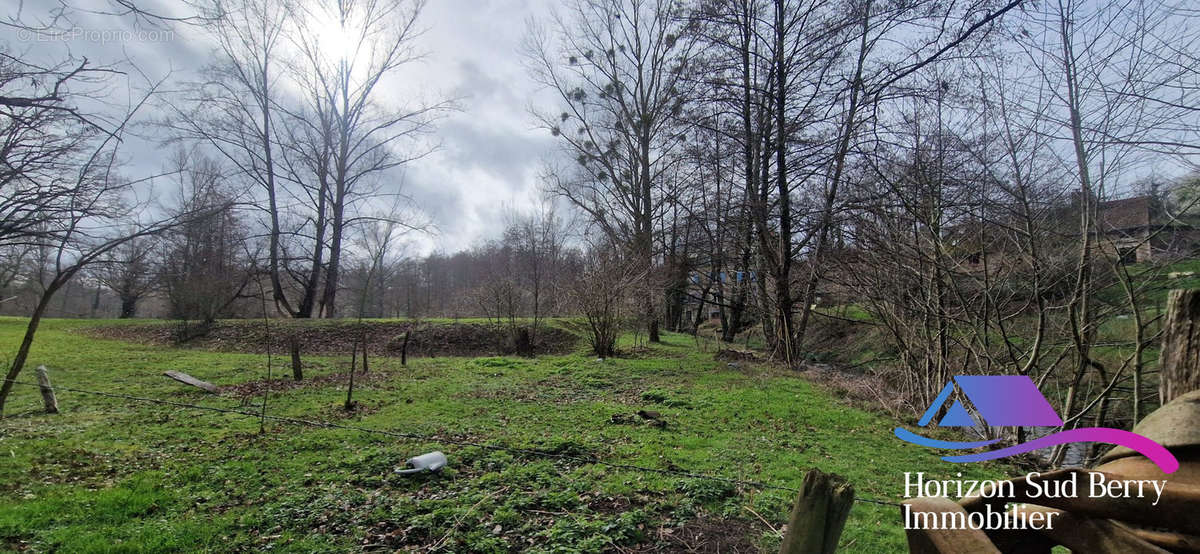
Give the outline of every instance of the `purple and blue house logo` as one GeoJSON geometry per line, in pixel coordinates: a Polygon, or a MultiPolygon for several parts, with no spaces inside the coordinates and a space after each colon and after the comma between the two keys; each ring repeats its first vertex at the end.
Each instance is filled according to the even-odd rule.
{"type": "MultiPolygon", "coordinates": [[[[919,420],[918,425],[924,427],[929,426],[949,401],[954,400],[935,424],[939,427],[973,427],[983,424],[993,427],[1062,427],[1063,421],[1028,376],[994,376],[960,375],[948,382],[919,420]],[[968,406],[972,407],[980,421],[976,420],[968,406]]],[[[942,460],[959,463],[991,460],[1067,443],[1084,442],[1097,442],[1121,445],[1137,451],[1159,466],[1167,474],[1175,472],[1180,465],[1172,453],[1156,442],[1141,435],[1120,429],[1093,427],[1059,431],[1030,441],[1003,448],[968,454],[943,456],[942,460]]],[[[1000,439],[964,442],[939,440],[923,436],[898,426],[894,431],[898,438],[918,445],[941,449],[977,449],[997,443],[1000,439]]]]}

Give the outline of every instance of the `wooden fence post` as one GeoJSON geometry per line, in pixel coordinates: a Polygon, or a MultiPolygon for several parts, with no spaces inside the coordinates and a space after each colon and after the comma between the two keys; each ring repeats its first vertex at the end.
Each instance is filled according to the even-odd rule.
{"type": "Polygon", "coordinates": [[[297,337],[293,336],[290,339],[290,350],[293,375],[295,381],[301,381],[303,377],[302,364],[299,341],[297,337]]]}
{"type": "Polygon", "coordinates": [[[54,414],[58,413],[58,409],[57,402],[54,391],[51,385],[45,365],[41,365],[36,368],[37,377],[43,400],[45,411],[49,414],[54,414]]]}
{"type": "Polygon", "coordinates": [[[799,494],[792,509],[786,531],[779,554],[831,554],[835,552],[854,499],[854,489],[843,477],[813,469],[806,474],[799,494]]]}
{"type": "Polygon", "coordinates": [[[1170,290],[1168,295],[1166,320],[1164,324],[1160,371],[1160,399],[1163,406],[1177,397],[1200,388],[1200,290],[1178,290],[1170,290]]]}
{"type": "Polygon", "coordinates": [[[410,335],[410,331],[406,330],[401,350],[401,362],[402,366],[406,366],[407,356],[407,349],[409,341],[410,335]]]}
{"type": "Polygon", "coordinates": [[[364,333],[362,340],[362,371],[365,375],[369,372],[368,357],[368,340],[364,333]]]}

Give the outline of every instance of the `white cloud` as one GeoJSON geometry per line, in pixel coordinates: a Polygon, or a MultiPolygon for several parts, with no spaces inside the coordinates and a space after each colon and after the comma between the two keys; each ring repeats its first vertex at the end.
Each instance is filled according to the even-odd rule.
{"type": "MultiPolygon", "coordinates": [[[[540,197],[537,175],[545,157],[554,153],[554,140],[549,134],[535,129],[527,108],[537,99],[546,100],[523,67],[520,51],[529,19],[549,13],[549,0],[433,0],[427,3],[421,21],[426,29],[418,47],[427,55],[388,80],[380,98],[399,107],[451,96],[459,98],[459,110],[444,117],[431,138],[442,146],[434,153],[411,163],[402,173],[406,191],[441,231],[436,237],[413,238],[421,251],[453,251],[497,235],[506,211],[525,209],[540,197]]],[[[47,44],[25,41],[0,28],[0,41],[5,41],[13,51],[58,60],[67,52],[103,64],[129,60],[153,80],[169,74],[176,84],[197,79],[197,70],[210,61],[213,46],[201,28],[174,24],[170,36],[160,40],[121,40],[102,42],[80,38],[47,44]]],[[[160,170],[166,158],[156,141],[132,142],[126,152],[132,176],[148,175],[160,170]]],[[[79,13],[71,24],[85,28],[128,32],[146,27],[131,17],[79,13]]],[[[175,3],[168,0],[142,0],[139,5],[153,12],[178,16],[175,3]]]]}

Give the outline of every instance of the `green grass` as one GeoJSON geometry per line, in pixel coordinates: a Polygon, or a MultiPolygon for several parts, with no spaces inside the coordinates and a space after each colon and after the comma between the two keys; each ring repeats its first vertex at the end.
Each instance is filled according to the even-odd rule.
{"type": "MultiPolygon", "coordinates": [[[[1200,259],[1183,259],[1166,265],[1150,264],[1134,264],[1129,267],[1130,274],[1139,282],[1143,292],[1140,301],[1144,307],[1154,309],[1164,309],[1168,292],[1172,289],[1193,289],[1200,288],[1200,259]]],[[[1101,297],[1115,304],[1122,305],[1126,304],[1125,293],[1119,284],[1114,284],[1101,292],[1101,297]]]]}
{"type": "MultiPolygon", "coordinates": [[[[263,435],[256,419],[61,391],[59,415],[41,415],[38,390],[17,386],[0,423],[0,549],[73,552],[256,551],[337,552],[379,545],[392,548],[437,546],[452,552],[599,552],[618,544],[669,544],[703,521],[738,524],[759,549],[777,548],[778,539],[757,514],[779,529],[792,501],[790,492],[731,487],[722,483],[419,440],[406,440],[352,431],[269,423],[263,435]],[[407,457],[434,449],[446,452],[452,464],[442,475],[406,478],[392,473],[407,457]]],[[[522,448],[533,448],[656,468],[673,468],[794,487],[811,467],[847,476],[860,496],[893,500],[901,497],[904,471],[925,471],[938,476],[998,477],[1016,472],[1000,464],[951,465],[937,460],[937,453],[894,439],[890,418],[851,407],[833,395],[785,372],[743,364],[735,368],[697,351],[691,337],[667,333],[662,344],[638,350],[630,357],[599,361],[586,353],[536,358],[420,358],[401,368],[397,359],[375,357],[371,371],[382,376],[355,385],[355,397],[366,409],[353,416],[340,411],[346,388],[336,383],[271,393],[268,413],[522,448]],[[670,422],[666,429],[609,423],[611,415],[656,409],[670,422]]],[[[257,400],[208,395],[162,377],[162,371],[176,369],[223,386],[263,379],[266,356],[159,347],[88,338],[77,330],[97,322],[52,320],[44,323],[22,380],[34,380],[32,368],[46,364],[56,385],[221,407],[255,409],[257,400]]],[[[841,542],[847,552],[899,552],[905,545],[897,508],[856,503],[841,542]]],[[[22,319],[0,317],[0,353],[13,353],[25,327],[22,319]]],[[[349,357],[306,358],[306,379],[344,370],[349,357]]],[[[276,357],[275,375],[288,372],[276,357]]]]}
{"type": "Polygon", "coordinates": [[[820,313],[847,320],[861,322],[870,322],[874,320],[873,316],[862,307],[856,304],[841,304],[835,306],[819,307],[814,310],[820,313]]]}

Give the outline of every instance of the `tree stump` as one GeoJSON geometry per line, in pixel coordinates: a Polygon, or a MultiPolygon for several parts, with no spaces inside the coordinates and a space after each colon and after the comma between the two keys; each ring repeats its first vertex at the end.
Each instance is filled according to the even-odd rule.
{"type": "Polygon", "coordinates": [[[780,548],[780,554],[831,554],[835,552],[854,499],[854,489],[843,477],[813,469],[806,474],[799,494],[792,509],[787,526],[787,531],[780,548]]]}
{"type": "Polygon", "coordinates": [[[1200,388],[1200,290],[1177,290],[1169,291],[1167,303],[1167,311],[1163,335],[1160,378],[1160,402],[1164,405],[1177,397],[1200,388]]]}
{"type": "Polygon", "coordinates": [[[39,365],[36,371],[39,386],[43,399],[44,407],[47,414],[55,414],[59,412],[54,391],[51,385],[45,365],[39,365]]]}

